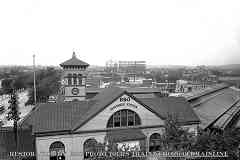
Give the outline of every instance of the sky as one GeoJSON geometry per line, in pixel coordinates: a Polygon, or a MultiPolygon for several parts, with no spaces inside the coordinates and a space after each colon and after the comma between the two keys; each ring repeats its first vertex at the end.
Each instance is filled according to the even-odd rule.
{"type": "Polygon", "coordinates": [[[91,65],[105,65],[106,61],[111,60],[145,60],[148,65],[215,65],[236,64],[240,63],[240,0],[127,0],[24,0],[0,0],[0,65],[32,65],[32,55],[36,54],[36,65],[58,65],[72,56],[72,52],[75,51],[79,59],[89,63],[91,65]]]}

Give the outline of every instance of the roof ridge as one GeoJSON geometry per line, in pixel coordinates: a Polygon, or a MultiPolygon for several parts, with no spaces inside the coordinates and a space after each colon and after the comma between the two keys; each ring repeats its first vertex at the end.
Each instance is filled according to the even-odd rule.
{"type": "Polygon", "coordinates": [[[193,99],[198,98],[203,96],[208,95],[212,93],[226,88],[230,86],[226,84],[218,84],[212,87],[208,87],[202,90],[195,92],[195,95],[188,95],[190,96],[186,95],[189,93],[185,94],[185,96],[188,101],[193,99]]]}
{"type": "Polygon", "coordinates": [[[193,107],[199,107],[197,106],[208,101],[212,99],[213,98],[214,98],[219,95],[223,94],[225,93],[219,93],[215,95],[213,95],[203,100],[199,100],[201,101],[196,104],[195,103],[193,107]]]}

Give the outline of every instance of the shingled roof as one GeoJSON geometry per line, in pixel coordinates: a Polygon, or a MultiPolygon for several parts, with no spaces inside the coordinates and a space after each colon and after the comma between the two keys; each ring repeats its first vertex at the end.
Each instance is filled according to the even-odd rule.
{"type": "Polygon", "coordinates": [[[168,113],[170,114],[175,113],[181,117],[180,120],[184,123],[193,122],[198,123],[199,121],[198,117],[193,113],[192,109],[184,98],[175,97],[155,98],[138,99],[133,96],[126,91],[122,89],[118,88],[108,88],[103,91],[90,100],[86,101],[69,102],[57,103],[53,103],[39,104],[34,111],[32,111],[28,117],[20,124],[24,125],[28,125],[32,126],[34,133],[63,132],[73,132],[86,123],[118,98],[124,94],[127,94],[143,105],[147,108],[155,113],[161,118],[166,117],[168,113]]]}
{"type": "Polygon", "coordinates": [[[89,65],[89,64],[83,61],[78,59],[76,56],[75,52],[73,52],[72,58],[60,64],[60,66],[63,66],[61,67],[66,66],[83,66],[88,67],[89,65]]]}

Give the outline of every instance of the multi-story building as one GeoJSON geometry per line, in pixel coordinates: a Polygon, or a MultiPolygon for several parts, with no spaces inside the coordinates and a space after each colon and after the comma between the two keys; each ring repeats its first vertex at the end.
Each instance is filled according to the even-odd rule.
{"type": "Polygon", "coordinates": [[[137,74],[141,73],[145,73],[146,71],[146,61],[118,61],[118,62],[116,61],[110,60],[106,62],[106,64],[105,71],[108,72],[113,72],[128,73],[137,74]]]}
{"type": "Polygon", "coordinates": [[[146,71],[146,61],[119,61],[119,72],[132,73],[145,73],[146,71]]]}

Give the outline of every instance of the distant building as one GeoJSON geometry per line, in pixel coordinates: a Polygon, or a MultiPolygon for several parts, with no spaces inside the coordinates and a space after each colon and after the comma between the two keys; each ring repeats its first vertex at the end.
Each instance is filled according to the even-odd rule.
{"type": "Polygon", "coordinates": [[[108,72],[115,72],[113,73],[118,72],[118,62],[116,61],[110,60],[106,62],[105,71],[108,72]]]}
{"type": "Polygon", "coordinates": [[[145,73],[146,71],[146,61],[119,61],[119,72],[134,73],[145,73]]]}
{"type": "Polygon", "coordinates": [[[146,61],[118,61],[118,62],[116,61],[110,60],[106,62],[105,71],[108,72],[113,72],[130,73],[136,74],[145,73],[146,71],[146,61]]]}
{"type": "Polygon", "coordinates": [[[165,81],[167,82],[153,82],[153,86],[160,89],[162,92],[169,93],[174,93],[176,89],[176,83],[172,82],[165,81]]]}
{"type": "Polygon", "coordinates": [[[184,80],[177,80],[176,83],[176,88],[175,92],[180,93],[184,93],[188,91],[188,85],[187,87],[188,81],[184,80]]]}
{"type": "Polygon", "coordinates": [[[182,76],[184,80],[193,81],[205,82],[205,83],[207,82],[216,83],[218,82],[218,78],[217,76],[212,74],[211,69],[210,71],[207,67],[203,66],[198,66],[192,69],[185,69],[183,72],[182,76]]]}
{"type": "Polygon", "coordinates": [[[181,80],[177,80],[176,83],[176,93],[185,93],[195,91],[201,90],[206,88],[209,87],[213,86],[217,84],[216,82],[212,82],[206,81],[207,82],[201,81],[197,81],[181,80]]]}

